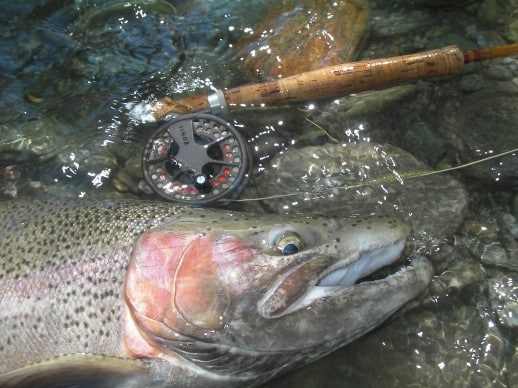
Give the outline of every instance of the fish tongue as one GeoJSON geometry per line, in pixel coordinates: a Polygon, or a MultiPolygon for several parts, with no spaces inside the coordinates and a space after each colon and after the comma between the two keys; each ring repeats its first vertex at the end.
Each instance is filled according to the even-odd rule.
{"type": "Polygon", "coordinates": [[[394,244],[366,251],[361,254],[358,260],[351,264],[338,268],[327,275],[318,282],[318,286],[348,286],[354,284],[357,280],[369,275],[382,268],[392,263],[398,259],[405,245],[405,240],[400,240],[394,244]]]}

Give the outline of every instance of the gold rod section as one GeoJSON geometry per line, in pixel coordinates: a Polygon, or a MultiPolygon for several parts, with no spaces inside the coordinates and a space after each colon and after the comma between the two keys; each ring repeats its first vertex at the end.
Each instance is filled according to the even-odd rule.
{"type": "Polygon", "coordinates": [[[509,56],[518,53],[518,42],[513,44],[493,47],[482,49],[471,50],[464,53],[464,63],[466,63],[483,60],[489,59],[509,56]]]}
{"type": "MultiPolygon", "coordinates": [[[[457,46],[452,46],[401,56],[354,62],[331,66],[298,74],[277,80],[241,86],[225,90],[220,95],[220,108],[237,109],[235,108],[283,104],[343,96],[364,91],[379,89],[393,85],[425,78],[460,74],[465,62],[469,62],[511,55],[518,52],[518,43],[504,46],[468,51],[464,55],[457,46]]],[[[168,114],[184,114],[214,108],[209,101],[210,96],[199,95],[174,99],[167,96],[157,102],[152,108],[154,117],[159,120],[168,114]]]]}

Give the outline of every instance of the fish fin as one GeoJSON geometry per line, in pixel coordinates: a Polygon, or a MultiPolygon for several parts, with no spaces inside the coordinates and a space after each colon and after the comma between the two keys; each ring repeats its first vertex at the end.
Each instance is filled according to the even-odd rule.
{"type": "Polygon", "coordinates": [[[26,366],[15,370],[0,374],[0,387],[38,387],[42,388],[61,387],[103,387],[110,388],[116,386],[144,386],[149,380],[149,371],[150,365],[147,361],[99,355],[67,355],[26,366]]]}

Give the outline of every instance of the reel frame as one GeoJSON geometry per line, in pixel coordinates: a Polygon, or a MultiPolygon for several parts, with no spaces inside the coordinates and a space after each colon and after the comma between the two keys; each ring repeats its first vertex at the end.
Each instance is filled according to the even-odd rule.
{"type": "Polygon", "coordinates": [[[196,113],[178,116],[162,125],[151,137],[144,148],[142,156],[142,171],[145,179],[155,193],[170,201],[198,206],[225,204],[225,200],[234,199],[240,194],[248,180],[252,166],[251,155],[246,139],[228,122],[212,114],[196,113]]]}

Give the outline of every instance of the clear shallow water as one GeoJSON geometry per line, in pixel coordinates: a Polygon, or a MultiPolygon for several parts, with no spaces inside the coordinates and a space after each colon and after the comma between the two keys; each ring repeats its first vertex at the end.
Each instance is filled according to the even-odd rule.
{"type": "MultiPolygon", "coordinates": [[[[136,1],[127,6],[118,1],[36,1],[5,5],[0,12],[0,84],[2,189],[3,197],[77,196],[82,197],[151,197],[138,191],[140,154],[145,141],[157,124],[142,123],[127,114],[133,103],[159,98],[166,94],[207,93],[214,87],[234,86],[255,80],[233,57],[232,47],[241,35],[258,24],[278,1],[197,1],[188,2],[136,1]]],[[[506,241],[507,256],[512,265],[503,266],[484,263],[486,273],[462,293],[432,294],[425,308],[391,322],[342,351],[271,386],[344,386],[345,382],[367,386],[408,384],[436,386],[452,383],[469,385],[469,376],[504,386],[515,380],[505,370],[512,370],[516,337],[514,328],[505,327],[495,313],[494,300],[485,297],[499,276],[508,277],[512,291],[517,279],[512,266],[517,258],[507,231],[498,221],[500,213],[517,216],[515,155],[475,171],[469,170],[457,176],[470,191],[472,205],[464,219],[497,229],[497,237],[482,238],[483,243],[506,241]]],[[[366,141],[398,145],[433,167],[440,162],[455,164],[518,146],[516,109],[518,62],[510,59],[468,67],[460,78],[420,83],[388,93],[355,97],[328,104],[307,105],[262,111],[247,110],[231,115],[250,139],[257,156],[254,173],[270,168],[269,158],[289,146],[323,145],[331,142],[330,136],[345,144],[366,141]]],[[[491,2],[458,2],[458,8],[422,8],[402,1],[393,5],[372,1],[371,30],[358,57],[373,58],[458,43],[464,51],[480,45],[500,44],[511,38],[512,7],[491,7],[491,2]]],[[[452,253],[447,260],[438,260],[438,274],[452,265],[451,258],[481,260],[475,253],[452,253]]],[[[261,209],[256,203],[244,206],[253,210],[261,209]]]]}

